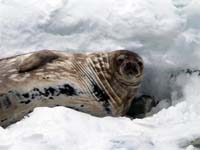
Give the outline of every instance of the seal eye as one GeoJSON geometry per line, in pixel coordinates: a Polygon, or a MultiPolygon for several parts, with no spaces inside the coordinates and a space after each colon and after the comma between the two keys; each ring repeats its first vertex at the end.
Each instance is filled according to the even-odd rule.
{"type": "Polygon", "coordinates": [[[138,65],[141,67],[143,67],[143,63],[140,61],[139,60],[138,65]]]}
{"type": "Polygon", "coordinates": [[[122,62],[128,57],[125,55],[120,55],[117,59],[117,63],[120,64],[124,63],[122,62]]]}

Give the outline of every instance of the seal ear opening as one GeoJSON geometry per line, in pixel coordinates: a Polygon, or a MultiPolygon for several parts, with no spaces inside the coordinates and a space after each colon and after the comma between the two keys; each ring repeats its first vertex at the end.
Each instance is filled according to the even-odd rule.
{"type": "Polygon", "coordinates": [[[31,71],[36,69],[42,66],[43,66],[48,63],[51,62],[59,57],[59,56],[52,52],[53,51],[47,50],[41,50],[43,51],[39,51],[32,54],[26,58],[20,63],[19,64],[17,67],[19,73],[21,73],[31,71]]]}

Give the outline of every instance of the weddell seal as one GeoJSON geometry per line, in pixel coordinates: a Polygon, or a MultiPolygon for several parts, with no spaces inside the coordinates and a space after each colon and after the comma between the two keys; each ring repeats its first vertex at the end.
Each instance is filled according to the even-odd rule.
{"type": "Polygon", "coordinates": [[[79,53],[75,54],[59,51],[44,50],[36,52],[0,59],[0,125],[5,127],[21,119],[36,107],[45,107],[63,106],[71,108],[97,116],[121,116],[125,114],[130,106],[131,102],[136,95],[143,75],[143,59],[137,54],[127,50],[120,50],[109,52],[90,53],[84,54],[79,53]]]}

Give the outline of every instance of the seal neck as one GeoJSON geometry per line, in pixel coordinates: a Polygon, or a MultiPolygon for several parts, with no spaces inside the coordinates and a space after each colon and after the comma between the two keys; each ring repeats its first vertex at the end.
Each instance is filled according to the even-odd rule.
{"type": "Polygon", "coordinates": [[[124,90],[124,92],[121,92],[121,84],[118,83],[120,82],[116,82],[111,65],[111,64],[108,53],[99,53],[97,54],[92,56],[88,58],[89,63],[88,63],[91,70],[93,71],[99,86],[109,95],[109,102],[112,108],[112,115],[115,116],[119,116],[124,115],[124,105],[126,105],[124,99],[125,98],[127,94],[127,90],[124,90]],[[125,96],[124,94],[125,91],[125,96]]]}

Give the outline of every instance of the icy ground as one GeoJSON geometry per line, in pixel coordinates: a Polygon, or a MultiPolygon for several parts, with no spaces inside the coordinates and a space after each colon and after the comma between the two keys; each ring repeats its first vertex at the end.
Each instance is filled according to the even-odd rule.
{"type": "Polygon", "coordinates": [[[200,69],[200,0],[25,0],[0,0],[0,57],[4,57],[36,50],[47,49],[57,49],[69,51],[92,51],[111,50],[125,48],[136,51],[144,58],[145,64],[145,76],[141,90],[141,94],[146,94],[154,96],[160,103],[152,111],[147,118],[131,120],[125,117],[119,118],[106,117],[104,118],[98,118],[69,109],[61,107],[53,108],[37,108],[30,116],[6,129],[0,128],[0,150],[114,150],[197,150],[200,145],[200,77],[198,71],[184,73],[181,69],[200,69]]]}

